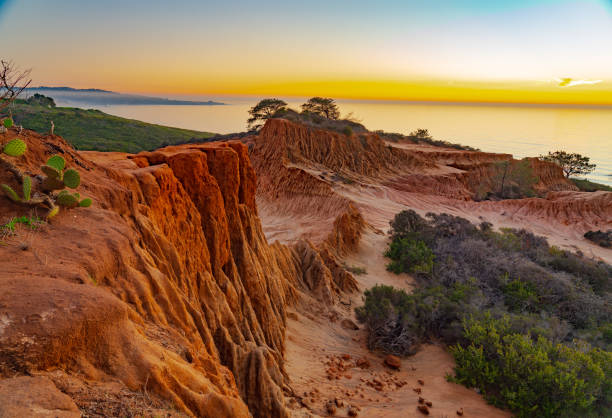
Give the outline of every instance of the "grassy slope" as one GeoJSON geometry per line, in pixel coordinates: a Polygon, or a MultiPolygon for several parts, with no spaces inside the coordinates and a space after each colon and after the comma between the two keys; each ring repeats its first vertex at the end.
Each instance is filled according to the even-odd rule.
{"type": "Polygon", "coordinates": [[[590,192],[597,191],[612,191],[612,187],[608,186],[608,185],[592,182],[588,180],[584,179],[585,180],[572,178],[570,180],[582,191],[590,192]]]}
{"type": "Polygon", "coordinates": [[[212,137],[212,133],[168,127],[110,115],[97,110],[63,107],[50,108],[39,105],[29,105],[21,101],[12,105],[11,109],[15,122],[29,129],[42,133],[49,132],[51,120],[55,125],[55,133],[63,137],[77,149],[85,150],[135,152],[156,149],[163,145],[182,143],[195,138],[205,139],[212,137]]]}

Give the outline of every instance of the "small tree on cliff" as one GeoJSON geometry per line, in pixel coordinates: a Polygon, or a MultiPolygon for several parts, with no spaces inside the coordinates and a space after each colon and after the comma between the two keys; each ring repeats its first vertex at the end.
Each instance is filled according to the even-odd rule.
{"type": "Polygon", "coordinates": [[[338,107],[334,100],[330,98],[313,97],[301,106],[303,112],[313,113],[324,117],[328,119],[337,120],[340,116],[340,112],[338,107]]]}
{"type": "Polygon", "coordinates": [[[540,156],[541,160],[552,162],[560,166],[567,178],[573,175],[587,174],[593,171],[596,167],[596,165],[590,163],[590,158],[576,153],[568,153],[564,151],[557,151],[553,152],[549,152],[547,156],[540,156]]]}
{"type": "Polygon", "coordinates": [[[249,130],[261,128],[263,122],[275,116],[279,111],[286,110],[287,103],[279,99],[263,99],[247,112],[252,116],[247,121],[249,130]]]}
{"type": "Polygon", "coordinates": [[[10,61],[0,60],[0,111],[8,106],[22,93],[24,89],[28,87],[31,82],[30,76],[30,70],[21,71],[10,61]]]}

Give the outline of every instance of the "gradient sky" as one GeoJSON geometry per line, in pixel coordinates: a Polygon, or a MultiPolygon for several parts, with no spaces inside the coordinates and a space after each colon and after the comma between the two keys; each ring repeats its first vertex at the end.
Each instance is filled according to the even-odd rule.
{"type": "Polygon", "coordinates": [[[287,1],[118,0],[94,1],[72,0],[0,0],[0,55],[32,70],[35,85],[65,85],[84,88],[93,87],[125,92],[167,94],[239,94],[297,96],[323,95],[341,98],[557,103],[612,104],[612,0],[565,1],[561,0],[459,1],[439,0],[335,1],[331,0],[287,1]]]}

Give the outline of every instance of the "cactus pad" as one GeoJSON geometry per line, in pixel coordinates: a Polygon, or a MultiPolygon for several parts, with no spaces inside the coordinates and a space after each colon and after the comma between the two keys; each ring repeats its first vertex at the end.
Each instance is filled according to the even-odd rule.
{"type": "Polygon", "coordinates": [[[65,186],[63,182],[64,181],[59,180],[56,178],[47,177],[42,181],[42,186],[43,190],[47,191],[60,190],[64,188],[65,186]]]}
{"type": "Polygon", "coordinates": [[[31,195],[31,189],[32,185],[31,178],[28,176],[24,176],[23,179],[23,201],[26,202],[30,201],[31,195]]]}
{"type": "Polygon", "coordinates": [[[72,208],[78,206],[79,202],[76,197],[68,192],[64,191],[58,194],[56,201],[58,205],[63,206],[68,208],[72,208]]]}
{"type": "Polygon", "coordinates": [[[60,178],[61,172],[57,170],[57,169],[53,167],[48,165],[43,165],[45,166],[40,167],[44,174],[53,179],[58,179],[60,178]]]}
{"type": "Polygon", "coordinates": [[[65,167],[65,159],[62,157],[58,155],[53,155],[55,156],[50,157],[47,162],[47,165],[54,168],[59,172],[61,172],[65,167]]]}
{"type": "Polygon", "coordinates": [[[21,200],[20,198],[14,190],[9,186],[5,184],[1,184],[0,187],[9,198],[15,202],[20,202],[21,200]]]}
{"type": "Polygon", "coordinates": [[[71,169],[69,169],[64,172],[63,179],[63,181],[66,186],[70,188],[75,189],[80,185],[80,175],[77,170],[71,169]]]}
{"type": "Polygon", "coordinates": [[[19,139],[14,139],[6,144],[3,150],[4,153],[10,156],[18,157],[24,154],[27,148],[27,146],[25,142],[19,139]]]}
{"type": "Polygon", "coordinates": [[[79,202],[79,206],[85,208],[90,207],[92,204],[92,199],[90,198],[85,198],[79,202]]]}
{"type": "Polygon", "coordinates": [[[57,215],[58,214],[60,209],[58,206],[53,206],[55,207],[51,208],[47,215],[47,218],[50,219],[57,215]]]}
{"type": "Polygon", "coordinates": [[[8,129],[9,127],[10,129],[13,125],[13,121],[10,117],[3,120],[3,126],[8,129]]]}

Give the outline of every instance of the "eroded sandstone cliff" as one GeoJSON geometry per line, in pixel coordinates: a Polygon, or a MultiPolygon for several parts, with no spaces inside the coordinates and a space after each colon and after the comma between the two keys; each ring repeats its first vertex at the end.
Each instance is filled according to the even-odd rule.
{"type": "MultiPolygon", "coordinates": [[[[290,247],[278,244],[269,245],[263,234],[255,201],[256,179],[244,144],[234,143],[172,147],[133,156],[117,153],[77,153],[58,136],[43,136],[26,131],[20,136],[29,146],[25,157],[11,161],[32,176],[52,153],[61,155],[82,174],[81,193],[95,199],[92,208],[62,211],[54,220],[31,231],[20,229],[2,239],[0,269],[0,390],[15,383],[40,387],[40,382],[25,375],[45,379],[48,397],[66,403],[60,391],[72,398],[65,413],[74,413],[76,406],[91,415],[103,411],[151,412],[151,408],[204,417],[287,417],[283,394],[288,382],[282,366],[287,307],[310,295],[332,300],[341,292],[354,290],[354,278],[336,268],[335,257],[304,241],[290,247]]],[[[0,202],[0,221],[27,214],[27,208],[2,198],[0,202]]],[[[0,169],[0,181],[18,187],[8,171],[0,169]]],[[[34,178],[34,190],[41,179],[34,178]]],[[[5,136],[17,135],[12,129],[5,136]]]]}

